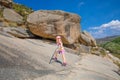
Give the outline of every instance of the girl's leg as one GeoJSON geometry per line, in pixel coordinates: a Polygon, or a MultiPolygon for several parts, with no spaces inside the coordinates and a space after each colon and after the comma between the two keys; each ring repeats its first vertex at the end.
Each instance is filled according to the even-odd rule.
{"type": "Polygon", "coordinates": [[[54,58],[57,58],[58,54],[57,51],[55,51],[54,58]]]}
{"type": "Polygon", "coordinates": [[[57,57],[58,55],[57,51],[55,51],[54,58],[52,58],[56,61],[57,61],[57,57]]]}
{"type": "Polygon", "coordinates": [[[67,63],[66,62],[65,54],[64,53],[60,54],[62,55],[63,63],[67,63]]]}

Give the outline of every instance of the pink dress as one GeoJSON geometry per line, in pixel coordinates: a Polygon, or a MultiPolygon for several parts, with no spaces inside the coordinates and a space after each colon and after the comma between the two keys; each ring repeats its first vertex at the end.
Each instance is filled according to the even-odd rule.
{"type": "Polygon", "coordinates": [[[62,44],[63,43],[57,43],[58,47],[57,53],[58,52],[60,54],[64,54],[65,52],[64,48],[62,44]]]}

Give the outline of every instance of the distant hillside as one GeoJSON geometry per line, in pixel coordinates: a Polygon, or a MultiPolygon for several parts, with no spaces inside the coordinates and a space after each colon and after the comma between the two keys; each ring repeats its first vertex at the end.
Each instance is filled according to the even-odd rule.
{"type": "MultiPolygon", "coordinates": [[[[112,40],[113,41],[106,42],[102,44],[99,45],[106,49],[110,51],[112,54],[113,52],[113,56],[114,55],[119,58],[120,58],[120,37],[118,37],[112,40]]],[[[111,39],[112,39],[112,38],[111,37],[111,39]]]]}
{"type": "Polygon", "coordinates": [[[111,41],[116,38],[119,37],[120,37],[120,35],[116,35],[114,36],[110,36],[103,38],[96,39],[97,44],[100,44],[105,43],[109,41],[111,41]]]}

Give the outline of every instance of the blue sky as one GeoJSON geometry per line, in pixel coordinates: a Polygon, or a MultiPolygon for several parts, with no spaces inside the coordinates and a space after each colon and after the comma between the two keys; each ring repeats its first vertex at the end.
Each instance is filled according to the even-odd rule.
{"type": "Polygon", "coordinates": [[[14,2],[26,5],[27,6],[32,8],[32,9],[36,11],[37,10],[62,10],[68,12],[74,13],[79,15],[80,17],[81,15],[81,23],[80,23],[82,27],[82,31],[85,31],[83,30],[90,32],[95,38],[99,38],[113,35],[120,35],[120,0],[13,0],[14,2]]]}

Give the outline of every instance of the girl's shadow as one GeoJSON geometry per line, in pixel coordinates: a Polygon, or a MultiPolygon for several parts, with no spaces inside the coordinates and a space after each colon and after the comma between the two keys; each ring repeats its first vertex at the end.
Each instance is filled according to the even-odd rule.
{"type": "Polygon", "coordinates": [[[51,59],[53,60],[56,62],[62,65],[62,62],[59,60],[58,60],[55,61],[54,58],[51,59]]]}

